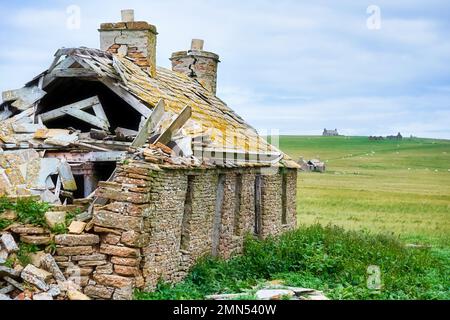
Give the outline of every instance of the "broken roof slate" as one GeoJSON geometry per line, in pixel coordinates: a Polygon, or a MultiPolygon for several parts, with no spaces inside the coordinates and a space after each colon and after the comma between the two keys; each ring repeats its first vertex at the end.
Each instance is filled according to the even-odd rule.
{"type": "MultiPolygon", "coordinates": [[[[212,141],[214,146],[222,148],[226,146],[253,152],[280,152],[259,136],[257,132],[221,100],[213,95],[195,80],[183,74],[159,67],[157,69],[157,76],[153,78],[134,63],[127,57],[122,57],[94,49],[81,48],[59,50],[57,54],[67,54],[73,57],[82,65],[96,72],[102,77],[106,77],[118,82],[121,87],[129,92],[152,108],[157,104],[160,99],[164,99],[168,110],[179,114],[187,104],[193,109],[192,119],[205,127],[203,131],[213,129],[212,141]],[[226,135],[235,135],[237,139],[230,140],[226,135]]],[[[192,134],[189,129],[185,129],[187,134],[192,134]]]]}

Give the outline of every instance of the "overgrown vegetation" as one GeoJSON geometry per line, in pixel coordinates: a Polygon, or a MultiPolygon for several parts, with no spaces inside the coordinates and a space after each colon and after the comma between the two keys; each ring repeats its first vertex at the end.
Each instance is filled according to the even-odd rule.
{"type": "Polygon", "coordinates": [[[305,227],[277,238],[260,241],[249,239],[246,244],[245,254],[228,261],[213,259],[205,259],[197,264],[183,283],[173,286],[161,283],[154,293],[136,292],[136,299],[202,299],[209,294],[249,292],[252,287],[268,280],[284,280],[286,285],[309,287],[322,290],[332,299],[450,299],[449,257],[429,249],[407,249],[398,239],[384,235],[373,235],[367,232],[346,231],[338,227],[314,225],[309,227],[305,227]],[[379,266],[381,273],[382,288],[379,292],[369,289],[367,285],[368,275],[368,266],[379,266]]]}
{"type": "Polygon", "coordinates": [[[17,220],[22,223],[27,224],[31,224],[35,225],[46,226],[45,218],[45,214],[49,208],[49,205],[45,203],[36,201],[28,198],[18,199],[17,202],[12,202],[5,197],[0,197],[0,214],[8,210],[14,210],[17,214],[17,220]]]}
{"type": "Polygon", "coordinates": [[[0,230],[2,230],[6,228],[12,224],[12,221],[5,219],[0,218],[0,230]]]}
{"type": "Polygon", "coordinates": [[[51,230],[53,234],[64,234],[68,233],[68,228],[77,215],[81,213],[81,209],[77,209],[72,211],[67,212],[65,217],[65,221],[64,223],[55,225],[51,230]]]}
{"type": "Polygon", "coordinates": [[[298,184],[298,219],[301,224],[313,225],[317,223],[338,225],[348,229],[357,230],[365,228],[378,233],[392,232],[408,243],[423,243],[450,248],[450,140],[442,140],[407,138],[400,141],[371,141],[366,137],[323,137],[301,136],[281,136],[280,141],[280,148],[296,160],[302,156],[306,159],[318,158],[326,162],[327,172],[323,174],[311,173],[300,173],[298,184]]]}
{"type": "Polygon", "coordinates": [[[19,248],[19,250],[17,254],[17,258],[20,264],[24,267],[31,263],[30,253],[35,253],[39,251],[39,247],[35,245],[32,244],[20,243],[19,248]]]}
{"type": "MultiPolygon", "coordinates": [[[[17,221],[26,224],[38,225],[39,226],[48,227],[45,220],[45,214],[48,210],[50,206],[46,203],[33,200],[28,198],[18,199],[17,202],[13,202],[5,197],[0,197],[0,229],[4,229],[13,223],[12,221],[1,218],[1,214],[7,210],[12,210],[16,212],[17,216],[17,221]]],[[[66,213],[65,223],[57,225],[51,229],[52,233],[58,234],[62,234],[67,232],[70,225],[77,215],[81,213],[80,208],[66,213]]]]}

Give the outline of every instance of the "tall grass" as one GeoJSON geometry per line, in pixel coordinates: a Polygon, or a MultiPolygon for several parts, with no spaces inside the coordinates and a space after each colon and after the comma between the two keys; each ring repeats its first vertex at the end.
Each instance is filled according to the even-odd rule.
{"type": "Polygon", "coordinates": [[[307,287],[323,290],[330,298],[337,299],[450,299],[449,258],[427,249],[409,249],[393,237],[382,235],[373,235],[367,232],[346,231],[338,227],[314,225],[291,232],[277,238],[272,238],[262,241],[247,239],[244,254],[228,261],[208,258],[201,261],[194,267],[185,281],[175,286],[161,283],[154,293],[136,293],[136,299],[203,299],[205,295],[221,293],[239,293],[267,280],[284,280],[287,285],[307,287]],[[368,276],[367,271],[373,264],[381,269],[382,290],[374,291],[367,287],[368,276]]]}

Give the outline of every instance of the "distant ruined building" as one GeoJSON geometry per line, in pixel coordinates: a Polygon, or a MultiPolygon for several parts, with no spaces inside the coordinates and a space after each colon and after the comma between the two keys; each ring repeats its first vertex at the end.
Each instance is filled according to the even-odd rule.
{"type": "Polygon", "coordinates": [[[323,132],[323,136],[339,136],[338,130],[337,129],[333,130],[328,130],[325,128],[323,132]]]}
{"type": "Polygon", "coordinates": [[[403,138],[403,137],[400,132],[395,136],[396,135],[387,136],[387,139],[390,140],[402,140],[403,138]]]}

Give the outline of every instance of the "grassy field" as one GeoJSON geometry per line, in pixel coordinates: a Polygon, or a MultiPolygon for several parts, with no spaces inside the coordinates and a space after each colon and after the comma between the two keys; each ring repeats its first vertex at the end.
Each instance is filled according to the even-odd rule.
{"type": "Polygon", "coordinates": [[[296,160],[302,156],[306,159],[318,158],[327,163],[327,172],[323,174],[313,173],[299,173],[298,200],[299,224],[311,225],[315,223],[339,225],[347,229],[366,229],[380,233],[393,233],[406,242],[431,244],[446,247],[450,247],[450,141],[423,139],[405,139],[401,141],[369,141],[367,137],[329,137],[285,136],[280,139],[281,149],[296,160]]]}
{"type": "Polygon", "coordinates": [[[371,142],[365,137],[286,137],[280,139],[281,149],[296,159],[302,156],[306,159],[319,158],[327,163],[328,169],[326,173],[299,173],[298,208],[299,229],[276,238],[263,241],[249,240],[246,245],[244,254],[227,261],[207,257],[195,266],[184,281],[174,286],[162,282],[154,293],[136,292],[136,299],[202,299],[209,294],[245,292],[247,299],[253,299],[256,289],[270,280],[279,280],[288,285],[321,289],[330,299],[450,299],[450,242],[450,141],[415,139],[371,142]],[[367,268],[371,265],[380,266],[382,290],[375,292],[367,287],[367,268]],[[427,244],[433,247],[406,247],[405,243],[427,244]]]}

